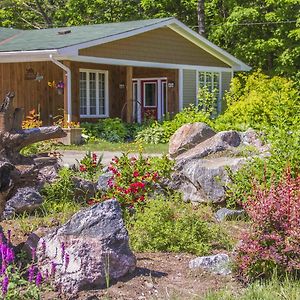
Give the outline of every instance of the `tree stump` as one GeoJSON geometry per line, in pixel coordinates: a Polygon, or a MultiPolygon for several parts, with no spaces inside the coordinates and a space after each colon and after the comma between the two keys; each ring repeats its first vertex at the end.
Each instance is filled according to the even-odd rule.
{"type": "MultiPolygon", "coordinates": [[[[24,187],[29,184],[35,186],[38,181],[40,164],[36,164],[34,157],[25,157],[20,154],[20,150],[29,145],[37,142],[64,137],[66,135],[60,126],[42,127],[22,130],[23,112],[23,108],[14,108],[13,103],[13,99],[15,95],[13,92],[8,92],[0,108],[0,216],[2,216],[6,202],[16,191],[19,187],[24,187]],[[25,170],[31,170],[29,172],[25,170]]],[[[57,163],[57,161],[53,161],[53,158],[49,158],[49,164],[57,163]]]]}

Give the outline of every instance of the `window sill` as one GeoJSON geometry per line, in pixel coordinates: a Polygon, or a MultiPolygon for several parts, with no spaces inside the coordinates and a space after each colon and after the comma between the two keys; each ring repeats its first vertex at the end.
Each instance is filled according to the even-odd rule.
{"type": "Polygon", "coordinates": [[[107,118],[110,116],[106,115],[80,115],[80,118],[85,119],[83,118],[88,118],[86,119],[91,118],[107,118]]]}

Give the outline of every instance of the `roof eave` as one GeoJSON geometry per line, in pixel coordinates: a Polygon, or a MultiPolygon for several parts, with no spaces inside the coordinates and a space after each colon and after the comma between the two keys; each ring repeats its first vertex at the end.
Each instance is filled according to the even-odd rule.
{"type": "Polygon", "coordinates": [[[41,61],[46,61],[50,60],[49,57],[50,54],[54,55],[58,55],[58,50],[56,49],[51,49],[47,50],[42,50],[22,51],[18,51],[0,52],[0,61],[1,63],[10,62],[22,62],[41,61]]]}

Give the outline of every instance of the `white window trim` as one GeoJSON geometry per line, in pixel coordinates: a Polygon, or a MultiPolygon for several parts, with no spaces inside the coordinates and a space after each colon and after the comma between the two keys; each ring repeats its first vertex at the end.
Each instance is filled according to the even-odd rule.
{"type": "Polygon", "coordinates": [[[160,94],[159,93],[159,84],[160,82],[152,80],[154,81],[150,82],[152,81],[143,82],[143,104],[144,108],[157,108],[158,110],[159,103],[158,99],[160,94]],[[156,88],[156,102],[155,104],[157,105],[152,106],[146,105],[146,88],[145,88],[147,84],[155,84],[156,88]]]}
{"type": "MultiPolygon", "coordinates": [[[[198,70],[196,73],[196,105],[198,105],[198,101],[199,85],[199,75],[200,73],[212,73],[210,74],[216,73],[218,74],[219,82],[219,86],[217,104],[217,112],[220,113],[221,111],[222,90],[222,72],[207,70],[198,70]]],[[[206,74],[204,80],[206,86],[206,74]]],[[[213,86],[213,75],[212,77],[212,88],[213,86]]]]}
{"type": "Polygon", "coordinates": [[[96,114],[80,114],[80,118],[108,118],[109,116],[109,71],[105,70],[89,69],[79,69],[79,72],[86,72],[87,74],[87,79],[86,77],[87,83],[87,110],[91,109],[90,108],[90,98],[89,79],[89,73],[96,73],[96,114]],[[99,103],[99,74],[104,74],[104,87],[105,91],[104,100],[104,107],[105,113],[103,114],[99,114],[99,108],[100,110],[99,103]]]}

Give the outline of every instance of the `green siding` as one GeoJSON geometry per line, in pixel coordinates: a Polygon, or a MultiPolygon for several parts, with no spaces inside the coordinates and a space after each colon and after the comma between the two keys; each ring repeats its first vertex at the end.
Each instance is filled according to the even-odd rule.
{"type": "Polygon", "coordinates": [[[191,104],[195,104],[196,102],[197,95],[196,94],[196,70],[183,70],[183,107],[187,107],[191,104]]]}

